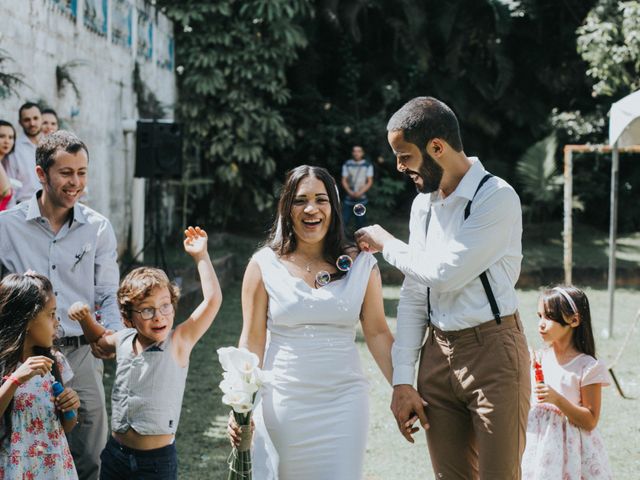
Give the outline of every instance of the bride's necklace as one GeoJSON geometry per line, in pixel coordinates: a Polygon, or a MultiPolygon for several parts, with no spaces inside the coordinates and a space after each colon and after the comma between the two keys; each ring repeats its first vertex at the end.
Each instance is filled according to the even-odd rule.
{"type": "MultiPolygon", "coordinates": [[[[319,260],[320,259],[312,259],[312,260],[304,264],[302,268],[308,273],[311,273],[311,268],[312,264],[313,264],[319,260]]],[[[289,255],[289,259],[292,263],[297,264],[296,259],[296,257],[292,255],[289,255]]]]}

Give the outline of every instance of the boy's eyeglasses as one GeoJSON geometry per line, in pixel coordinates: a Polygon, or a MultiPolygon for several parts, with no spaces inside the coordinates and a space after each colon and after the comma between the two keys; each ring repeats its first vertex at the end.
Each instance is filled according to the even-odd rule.
{"type": "Polygon", "coordinates": [[[173,306],[170,302],[162,305],[158,308],[150,307],[145,308],[139,311],[131,309],[132,312],[138,313],[143,320],[150,320],[154,318],[157,311],[162,315],[168,315],[173,313],[173,306]]]}

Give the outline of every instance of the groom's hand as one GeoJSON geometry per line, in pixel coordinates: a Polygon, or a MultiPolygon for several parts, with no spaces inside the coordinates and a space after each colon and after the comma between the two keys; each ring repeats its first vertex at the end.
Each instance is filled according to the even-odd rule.
{"type": "Polygon", "coordinates": [[[356,231],[354,235],[355,240],[360,250],[371,253],[376,253],[382,251],[386,242],[396,238],[379,225],[376,225],[364,227],[356,231]]]}
{"type": "Polygon", "coordinates": [[[429,424],[427,418],[424,407],[428,404],[422,399],[417,391],[410,385],[404,384],[394,386],[391,405],[391,409],[396,419],[400,431],[407,441],[414,443],[412,435],[420,429],[413,426],[415,421],[419,419],[422,426],[425,430],[429,428],[429,424]]]}

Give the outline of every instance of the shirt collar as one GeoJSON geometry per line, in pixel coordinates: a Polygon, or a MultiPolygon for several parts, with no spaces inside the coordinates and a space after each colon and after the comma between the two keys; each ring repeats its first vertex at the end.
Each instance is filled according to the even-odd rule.
{"type": "Polygon", "coordinates": [[[149,345],[146,349],[145,347],[144,352],[152,352],[157,351],[161,352],[165,350],[167,342],[167,339],[163,340],[165,341],[157,342],[156,343],[149,345]]]}
{"type": "MultiPolygon", "coordinates": [[[[28,204],[28,208],[26,217],[26,221],[43,218],[40,209],[38,201],[42,193],[42,190],[38,190],[31,198],[28,204]]],[[[79,223],[86,224],[87,219],[85,214],[83,210],[80,205],[76,202],[73,208],[73,215],[70,220],[70,224],[74,220],[79,223]]]]}
{"type": "Polygon", "coordinates": [[[17,144],[29,145],[31,147],[35,150],[37,148],[35,144],[34,145],[26,134],[22,134],[24,135],[19,136],[17,140],[16,141],[17,144]]]}
{"type": "Polygon", "coordinates": [[[38,202],[38,199],[41,193],[41,189],[33,195],[29,201],[27,213],[26,218],[27,221],[35,219],[38,219],[42,217],[40,209],[38,202]]]}
{"type": "Polygon", "coordinates": [[[471,200],[472,200],[479,183],[487,172],[477,157],[469,157],[469,160],[473,163],[469,169],[465,174],[451,196],[456,196],[471,200]]]}

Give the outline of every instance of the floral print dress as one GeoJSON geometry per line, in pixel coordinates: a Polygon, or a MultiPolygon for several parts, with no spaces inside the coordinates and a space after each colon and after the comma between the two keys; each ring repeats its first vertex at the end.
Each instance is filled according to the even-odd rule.
{"type": "MultiPolygon", "coordinates": [[[[0,444],[0,480],[21,480],[44,479],[68,480],[78,478],[65,434],[55,409],[52,385],[55,380],[51,372],[42,377],[37,375],[15,390],[12,414],[12,435],[0,444]]],[[[62,365],[58,356],[58,364],[61,368],[63,381],[68,381],[72,375],[66,361],[62,365]]],[[[0,431],[4,430],[3,422],[0,416],[0,431]]]]}
{"type": "MultiPolygon", "coordinates": [[[[548,403],[538,403],[535,397],[535,377],[532,375],[532,408],[529,414],[525,450],[522,461],[522,480],[609,480],[613,478],[603,440],[597,430],[588,431],[571,424],[563,413],[555,406],[548,403]]],[[[588,355],[581,354],[560,366],[551,347],[541,351],[541,361],[544,374],[544,382],[574,404],[581,405],[580,390],[583,386],[594,384],[605,386],[610,384],[607,368],[603,363],[588,355]]]]}

